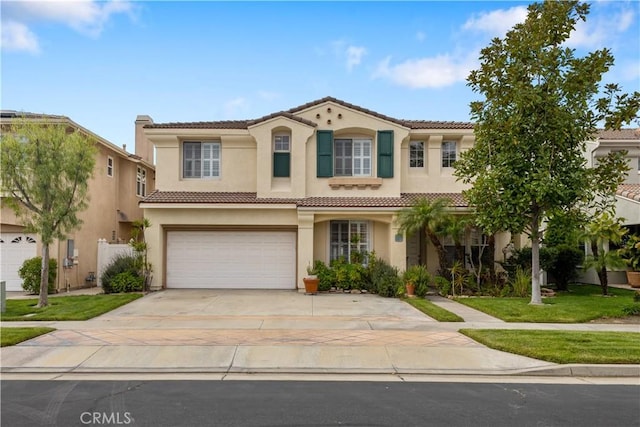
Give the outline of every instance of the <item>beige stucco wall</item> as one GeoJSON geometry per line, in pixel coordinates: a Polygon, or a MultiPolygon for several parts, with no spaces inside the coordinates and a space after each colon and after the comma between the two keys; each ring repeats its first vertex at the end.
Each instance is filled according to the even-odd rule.
{"type": "MultiPolygon", "coordinates": [[[[78,215],[82,222],[80,228],[69,233],[66,239],[56,240],[50,245],[50,258],[55,258],[58,263],[56,286],[59,291],[85,286],[85,279],[90,272],[97,272],[97,240],[103,238],[110,242],[127,242],[131,237],[131,222],[142,218],[142,209],[137,205],[141,198],[136,195],[136,182],[137,166],[143,167],[147,170],[146,189],[147,195],[155,189],[155,173],[152,166],[129,156],[125,151],[72,122],[65,119],[63,122],[69,124],[70,128],[78,128],[96,139],[97,154],[93,174],[89,181],[88,207],[78,215]],[[67,252],[67,239],[73,239],[77,257],[72,267],[65,269],[63,265],[67,252]],[[113,158],[113,176],[107,176],[107,157],[113,158]]],[[[3,233],[21,231],[20,222],[11,211],[2,206],[0,229],[3,233]]],[[[38,237],[37,255],[41,255],[42,245],[38,237]]]]}

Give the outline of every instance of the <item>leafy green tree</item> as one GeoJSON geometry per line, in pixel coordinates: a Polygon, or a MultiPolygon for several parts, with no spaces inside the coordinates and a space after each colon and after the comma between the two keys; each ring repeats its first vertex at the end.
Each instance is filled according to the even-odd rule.
{"type": "Polygon", "coordinates": [[[607,273],[608,269],[621,269],[626,267],[626,263],[617,250],[609,250],[608,245],[611,243],[619,244],[628,230],[622,226],[620,217],[615,219],[607,213],[603,213],[586,226],[584,232],[585,239],[589,242],[592,253],[585,258],[584,269],[594,268],[598,275],[603,295],[608,295],[608,277],[607,273]]]}
{"type": "Polygon", "coordinates": [[[46,122],[35,122],[23,119],[12,124],[10,128],[3,131],[0,158],[2,189],[7,196],[7,205],[13,208],[28,231],[39,234],[42,244],[41,280],[38,307],[48,306],[47,287],[47,279],[49,275],[49,246],[55,238],[62,239],[81,224],[78,214],[86,208],[88,200],[88,182],[94,168],[96,148],[93,139],[77,130],[73,131],[65,124],[46,122]]]}
{"type": "Polygon", "coordinates": [[[419,233],[424,231],[427,237],[435,248],[438,255],[440,272],[446,272],[448,267],[447,265],[446,252],[439,236],[443,225],[448,215],[447,208],[450,204],[450,200],[443,198],[437,199],[432,202],[425,198],[419,198],[411,207],[401,210],[398,215],[398,223],[400,227],[400,232],[408,235],[412,235],[417,232],[419,233]]]}
{"type": "Polygon", "coordinates": [[[551,212],[581,204],[589,207],[600,195],[609,195],[609,201],[626,173],[625,153],[616,153],[601,159],[597,167],[588,169],[584,158],[585,142],[595,136],[598,124],[604,122],[605,129],[616,129],[638,117],[640,93],[622,94],[616,84],[605,85],[601,99],[601,78],[613,64],[614,58],[607,48],[577,58],[574,49],[566,48],[565,43],[578,22],[586,20],[590,6],[576,1],[547,1],[529,5],[526,21],[516,25],[502,39],[496,38],[481,51],[480,68],[471,72],[467,84],[485,99],[471,103],[471,115],[475,123],[476,144],[455,163],[456,176],[466,183],[472,183],[472,188],[465,192],[465,197],[477,211],[477,221],[483,229],[496,231],[503,230],[516,234],[525,232],[532,242],[532,281],[531,304],[542,304],[539,277],[541,225],[551,212]]]}
{"type": "Polygon", "coordinates": [[[464,266],[465,260],[465,251],[464,242],[466,233],[471,227],[473,225],[469,216],[455,215],[451,214],[444,217],[440,228],[437,230],[438,234],[451,237],[454,243],[455,251],[455,260],[461,262],[464,266]]]}

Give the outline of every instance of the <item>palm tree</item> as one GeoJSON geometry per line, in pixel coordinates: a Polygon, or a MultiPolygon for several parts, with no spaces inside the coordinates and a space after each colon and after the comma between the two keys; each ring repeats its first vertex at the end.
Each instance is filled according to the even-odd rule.
{"type": "Polygon", "coordinates": [[[589,242],[592,254],[586,257],[584,265],[584,269],[594,268],[598,275],[602,290],[604,296],[608,295],[608,282],[607,269],[615,269],[624,268],[626,264],[620,255],[618,251],[608,250],[605,245],[608,243],[619,243],[627,230],[620,225],[621,218],[614,219],[605,212],[588,224],[585,228],[583,237],[589,242]]]}
{"type": "Polygon", "coordinates": [[[472,226],[471,218],[469,216],[453,215],[446,215],[439,230],[436,230],[437,234],[451,237],[455,246],[455,260],[460,262],[463,266],[465,263],[465,253],[464,240],[466,233],[472,226]]]}
{"type": "Polygon", "coordinates": [[[446,252],[440,240],[438,233],[448,214],[446,209],[450,204],[450,200],[443,198],[436,199],[432,202],[423,197],[417,200],[411,207],[403,209],[399,212],[397,221],[400,227],[400,232],[410,235],[423,230],[437,251],[439,261],[440,271],[442,273],[447,272],[447,265],[446,252]]]}

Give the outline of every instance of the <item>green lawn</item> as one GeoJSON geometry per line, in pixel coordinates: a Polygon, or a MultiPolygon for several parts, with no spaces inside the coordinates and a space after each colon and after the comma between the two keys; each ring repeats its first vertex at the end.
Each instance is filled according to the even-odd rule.
{"type": "Polygon", "coordinates": [[[592,364],[640,364],[640,333],[624,332],[598,332],[559,331],[525,330],[484,330],[460,329],[461,333],[491,348],[498,350],[561,364],[573,363],[592,364]]]}
{"type": "Polygon", "coordinates": [[[25,328],[21,327],[12,328],[0,328],[0,339],[1,347],[11,346],[41,335],[54,331],[56,329],[45,327],[29,327],[25,328]]]}
{"type": "Polygon", "coordinates": [[[442,322],[462,322],[464,321],[461,317],[442,308],[434,304],[430,301],[426,299],[422,298],[407,298],[403,300],[417,309],[436,320],[442,322]]]}
{"type": "Polygon", "coordinates": [[[49,321],[82,320],[86,320],[97,316],[112,310],[128,303],[142,296],[142,294],[132,293],[128,294],[90,295],[56,297],[48,298],[49,306],[42,308],[36,308],[37,299],[11,299],[6,301],[6,312],[1,314],[0,320],[5,321],[22,321],[27,320],[32,321],[36,320],[49,321]]]}
{"type": "Polygon", "coordinates": [[[530,298],[493,298],[481,297],[457,298],[456,301],[508,322],[568,323],[580,323],[603,318],[617,318],[626,316],[622,308],[633,304],[633,291],[623,289],[609,288],[610,297],[603,297],[599,286],[589,285],[570,285],[570,292],[559,292],[556,297],[543,298],[543,306],[537,306],[529,305],[530,298]]]}

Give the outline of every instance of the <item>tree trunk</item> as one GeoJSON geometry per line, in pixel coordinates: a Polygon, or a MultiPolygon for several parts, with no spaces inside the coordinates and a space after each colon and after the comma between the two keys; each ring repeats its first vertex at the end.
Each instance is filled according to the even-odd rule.
{"type": "Polygon", "coordinates": [[[448,265],[447,267],[446,252],[443,247],[438,237],[434,233],[427,231],[427,234],[431,242],[435,248],[437,252],[439,261],[440,270],[440,274],[444,275],[447,271],[448,265]]]}
{"type": "Polygon", "coordinates": [[[541,305],[542,303],[541,297],[540,274],[540,269],[539,254],[540,246],[539,223],[538,215],[536,214],[533,218],[531,226],[532,257],[532,291],[530,305],[541,305]]]}
{"type": "Polygon", "coordinates": [[[495,280],[495,234],[490,234],[487,239],[487,245],[489,262],[489,266],[488,266],[490,273],[491,280],[495,280]]]}
{"type": "Polygon", "coordinates": [[[41,256],[42,260],[41,265],[41,277],[40,286],[39,299],[37,307],[41,308],[48,306],[48,287],[49,265],[49,245],[43,244],[41,252],[41,256]]]}
{"type": "Polygon", "coordinates": [[[459,240],[455,241],[456,260],[460,262],[463,265],[465,265],[465,249],[464,247],[459,240]]]}
{"type": "Polygon", "coordinates": [[[602,292],[603,297],[608,295],[608,279],[607,270],[606,266],[604,266],[598,271],[598,275],[600,280],[602,292]]]}

